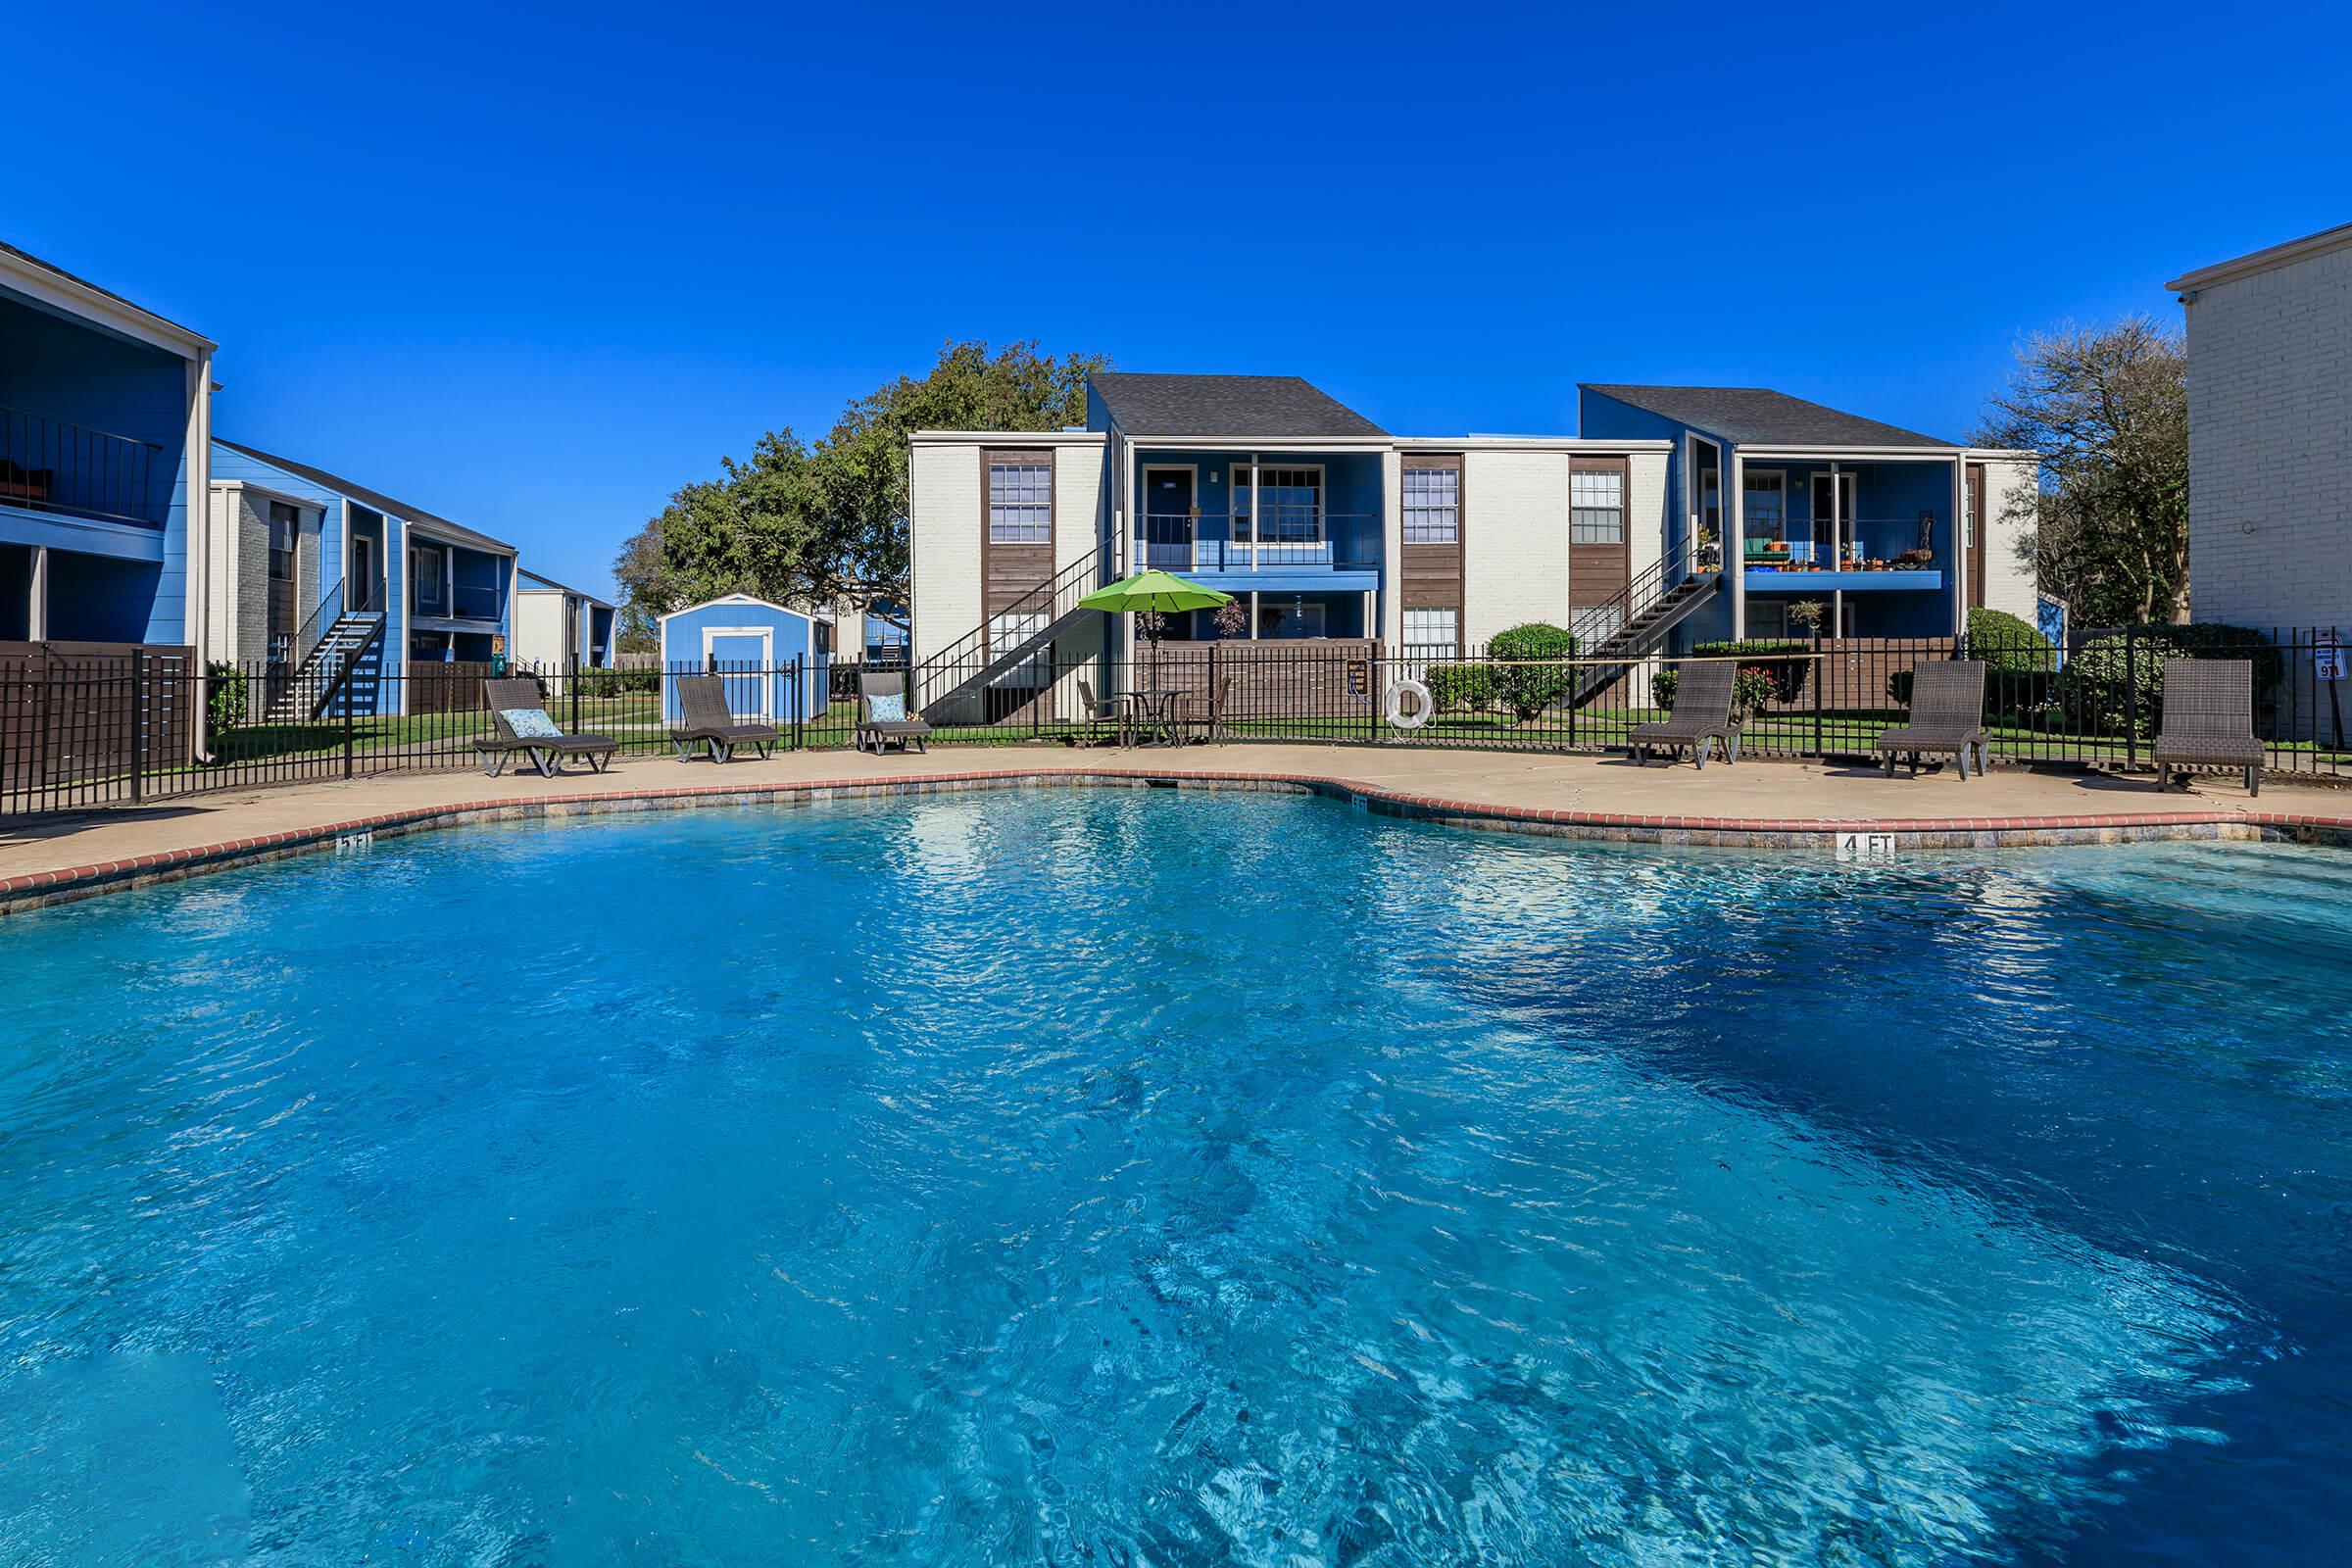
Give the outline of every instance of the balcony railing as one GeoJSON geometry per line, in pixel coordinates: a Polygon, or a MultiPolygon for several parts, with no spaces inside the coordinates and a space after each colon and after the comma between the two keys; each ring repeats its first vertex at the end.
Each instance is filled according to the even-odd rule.
{"type": "Polygon", "coordinates": [[[158,444],[0,408],[0,504],[153,527],[164,525],[171,476],[163,473],[163,449],[158,444]]]}
{"type": "Polygon", "coordinates": [[[1941,564],[1931,535],[1916,519],[1846,519],[1838,525],[1839,547],[1834,564],[1829,539],[1767,539],[1751,535],[1745,541],[1745,566],[1751,570],[1827,571],[1936,570],[1941,564]]]}
{"type": "Polygon", "coordinates": [[[1297,569],[1374,570],[1380,563],[1357,546],[1336,542],[1336,534],[1359,538],[1377,532],[1380,519],[1373,514],[1274,513],[1257,519],[1248,514],[1145,514],[1143,565],[1170,570],[1238,571],[1297,569]]]}

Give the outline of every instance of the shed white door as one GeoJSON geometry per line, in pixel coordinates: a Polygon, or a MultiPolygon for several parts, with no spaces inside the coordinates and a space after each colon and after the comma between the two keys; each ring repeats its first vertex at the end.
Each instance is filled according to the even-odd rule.
{"type": "Polygon", "coordinates": [[[703,632],[704,665],[723,676],[730,713],[738,719],[772,720],[772,629],[764,627],[733,628],[711,627],[703,632]]]}

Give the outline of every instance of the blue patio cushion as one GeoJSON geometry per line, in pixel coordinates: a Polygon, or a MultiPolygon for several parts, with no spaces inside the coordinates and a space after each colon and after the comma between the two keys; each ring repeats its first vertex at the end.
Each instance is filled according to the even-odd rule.
{"type": "Polygon", "coordinates": [[[871,721],[878,723],[904,722],[906,716],[906,700],[903,692],[886,695],[873,695],[867,699],[870,709],[871,721]]]}
{"type": "Polygon", "coordinates": [[[562,738],[563,730],[543,709],[511,709],[501,710],[501,715],[514,735],[518,739],[549,739],[562,738]]]}

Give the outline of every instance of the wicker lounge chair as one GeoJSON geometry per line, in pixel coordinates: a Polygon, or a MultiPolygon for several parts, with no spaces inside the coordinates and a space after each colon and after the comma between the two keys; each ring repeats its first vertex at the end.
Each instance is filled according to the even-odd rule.
{"type": "Polygon", "coordinates": [[[903,673],[866,672],[859,675],[860,718],[854,733],[854,744],[862,750],[869,746],[878,757],[892,744],[925,753],[932,727],[910,709],[906,709],[902,719],[876,719],[874,712],[875,700],[896,698],[905,703],[908,678],[903,673]]]}
{"type": "Polygon", "coordinates": [[[2153,747],[2160,788],[2170,788],[2175,775],[2201,768],[2241,770],[2250,796],[2259,794],[2260,772],[2266,760],[2264,745],[2254,734],[2252,710],[2253,670],[2250,661],[2199,660],[2165,661],[2160,732],[2153,747]]]}
{"type": "Polygon", "coordinates": [[[518,734],[509,713],[536,714],[548,730],[557,728],[543,708],[544,698],[535,680],[511,678],[485,680],[482,690],[497,733],[472,741],[487,775],[498,777],[509,760],[519,754],[546,778],[556,776],[566,757],[586,758],[593,772],[604,772],[619,745],[608,737],[588,734],[518,734]]]}
{"type": "Polygon", "coordinates": [[[736,746],[754,746],[764,760],[780,737],[777,727],[767,722],[740,723],[733,715],[726,696],[725,677],[714,674],[696,674],[677,677],[682,721],[671,726],[670,734],[681,760],[691,760],[697,744],[706,746],[713,762],[728,762],[736,746]]]}
{"type": "Polygon", "coordinates": [[[1891,778],[1899,754],[1907,759],[1911,774],[1916,777],[1924,756],[1955,756],[1960,779],[1969,778],[1972,760],[1980,776],[1988,762],[1988,738],[1983,719],[1987,665],[1982,661],[1939,661],[1918,664],[1913,670],[1909,724],[1881,733],[1873,747],[1883,757],[1886,773],[1891,778]]]}
{"type": "Polygon", "coordinates": [[[1732,720],[1738,666],[1730,661],[1692,662],[1685,666],[1678,679],[1676,699],[1670,718],[1636,725],[1629,734],[1629,750],[1637,765],[1645,765],[1652,747],[1666,747],[1671,760],[1687,746],[1701,771],[1706,766],[1711,746],[1722,745],[1728,762],[1738,761],[1740,735],[1732,720]]]}
{"type": "Polygon", "coordinates": [[[1097,725],[1108,725],[1113,729],[1118,744],[1122,749],[1132,747],[1135,738],[1133,702],[1124,694],[1114,694],[1110,699],[1098,699],[1088,679],[1081,677],[1076,682],[1091,739],[1097,725]]]}

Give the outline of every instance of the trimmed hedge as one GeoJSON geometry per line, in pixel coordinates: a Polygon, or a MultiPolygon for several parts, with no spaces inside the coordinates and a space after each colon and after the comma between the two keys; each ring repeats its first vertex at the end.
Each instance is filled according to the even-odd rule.
{"type": "Polygon", "coordinates": [[[218,735],[232,730],[245,723],[249,715],[249,686],[247,674],[232,664],[215,662],[208,665],[207,726],[209,733],[218,735]]]}
{"type": "Polygon", "coordinates": [[[1477,710],[1492,707],[1497,698],[1494,668],[1484,664],[1462,663],[1442,663],[1429,666],[1422,677],[1438,711],[1477,710]]]}
{"type": "Polygon", "coordinates": [[[2123,735],[2135,717],[2137,734],[2152,735],[2161,726],[2164,662],[2173,658],[2251,660],[2256,710],[2271,701],[2282,672],[2282,659],[2274,645],[2253,629],[2218,623],[2141,625],[2093,639],[2071,657],[2055,684],[2056,712],[2065,726],[2082,734],[2123,735]]]}
{"type": "Polygon", "coordinates": [[[1513,627],[1495,636],[1488,645],[1494,697],[1524,723],[1572,696],[1578,671],[1570,664],[1530,664],[1511,662],[1517,661],[1567,661],[1576,657],[1579,642],[1571,632],[1555,625],[1538,622],[1513,627]]]}

